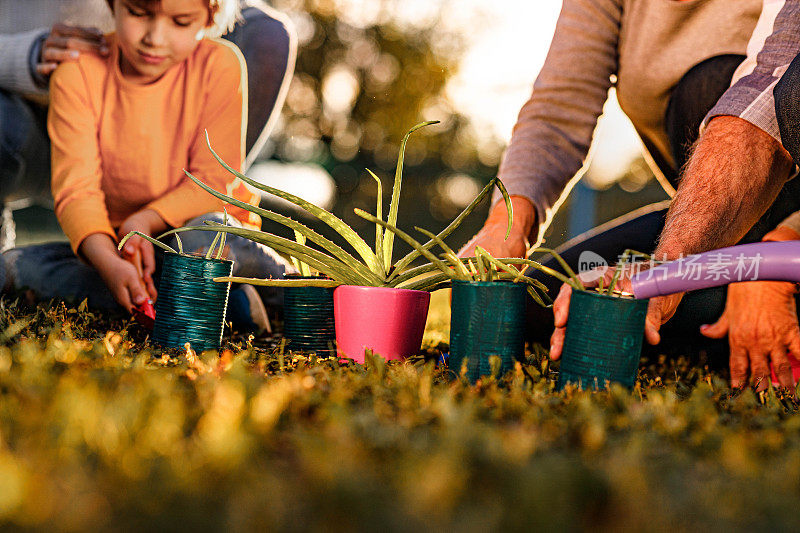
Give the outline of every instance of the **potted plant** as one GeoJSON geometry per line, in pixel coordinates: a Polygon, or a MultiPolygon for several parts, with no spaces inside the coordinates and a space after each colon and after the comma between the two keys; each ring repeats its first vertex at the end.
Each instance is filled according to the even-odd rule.
{"type": "Polygon", "coordinates": [[[525,268],[530,267],[544,272],[570,284],[575,283],[571,278],[531,260],[523,258],[496,258],[477,245],[474,258],[461,258],[439,237],[421,228],[414,228],[435,242],[443,250],[443,259],[436,258],[411,236],[397,228],[377,220],[367,213],[359,212],[361,216],[384,226],[404,240],[430,261],[430,268],[435,268],[439,273],[429,281],[452,287],[449,367],[456,374],[463,374],[472,382],[493,372],[500,376],[512,369],[516,360],[521,360],[524,354],[525,307],[526,291],[538,305],[547,306],[552,303],[546,294],[546,288],[541,282],[525,275],[525,268]],[[500,367],[492,368],[492,357],[498,357],[500,367]]]}
{"type": "MultiPolygon", "coordinates": [[[[602,276],[596,288],[588,290],[576,275],[569,269],[572,288],[569,310],[569,319],[561,359],[557,388],[561,391],[568,383],[587,388],[604,389],[608,383],[615,382],[630,388],[634,385],[639,365],[645,322],[649,299],[635,299],[632,294],[620,291],[617,286],[621,274],[634,256],[649,257],[645,254],[631,250],[626,250],[616,268],[610,283],[604,286],[602,276]]],[[[553,250],[546,250],[559,259],[553,250]]],[[[562,267],[569,268],[562,259],[562,267]]]]}
{"type": "MultiPolygon", "coordinates": [[[[330,352],[335,348],[334,287],[306,286],[292,286],[283,288],[284,337],[289,341],[289,349],[310,352],[330,352]]],[[[292,261],[298,273],[285,275],[285,279],[318,281],[328,279],[323,275],[315,272],[305,263],[291,256],[292,261]]],[[[297,243],[304,245],[307,239],[297,231],[295,235],[297,243]]]]}
{"type": "Polygon", "coordinates": [[[222,258],[226,236],[225,232],[218,232],[205,255],[184,253],[180,237],[176,234],[178,251],[157,239],[167,235],[154,238],[139,232],[131,232],[122,239],[119,245],[120,250],[134,234],[146,239],[165,252],[160,278],[158,299],[155,304],[155,314],[152,337],[154,342],[164,347],[182,347],[187,343],[198,352],[211,349],[218,349],[221,343],[230,287],[230,283],[216,283],[214,279],[232,274],[233,262],[222,258]]]}
{"type": "MultiPolygon", "coordinates": [[[[412,263],[421,256],[436,258],[429,251],[437,241],[431,240],[395,262],[393,256],[394,232],[385,229],[397,225],[405,146],[411,134],[421,128],[438,121],[419,123],[408,131],[401,144],[387,218],[383,221],[382,185],[380,179],[370,171],[377,184],[376,216],[365,217],[376,223],[374,250],[347,224],[329,212],[299,197],[253,180],[227,165],[213,150],[207,137],[207,143],[213,155],[224,168],[249,185],[293,203],[327,225],[344,238],[355,251],[355,256],[308,227],[286,216],[242,202],[211,188],[187,172],[190,179],[214,196],[290,228],[309,241],[305,245],[267,232],[240,228],[225,227],[215,224],[172,231],[205,230],[232,233],[269,246],[278,252],[291,256],[324,274],[330,279],[300,279],[266,280],[221,276],[218,281],[287,287],[334,287],[334,308],[337,345],[341,354],[363,363],[367,348],[388,359],[396,359],[411,355],[419,350],[426,320],[431,291],[446,285],[435,272],[439,268],[428,264],[412,267],[412,263]]],[[[496,185],[502,193],[509,210],[509,225],[511,218],[511,204],[507,192],[499,179],[494,178],[456,218],[436,236],[440,241],[450,235],[496,185]]],[[[355,211],[361,216],[368,215],[359,209],[355,211]]]]}

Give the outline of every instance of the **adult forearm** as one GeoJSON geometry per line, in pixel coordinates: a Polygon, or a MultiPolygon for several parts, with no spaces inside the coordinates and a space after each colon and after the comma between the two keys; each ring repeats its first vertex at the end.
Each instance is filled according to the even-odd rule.
{"type": "Polygon", "coordinates": [[[772,203],[788,177],[793,164],[790,156],[773,137],[743,119],[729,116],[721,116],[712,120],[697,144],[683,174],[679,188],[668,213],[665,227],[656,250],[656,257],[669,259],[731,245],[740,240],[772,203]]]}
{"type": "Polygon", "coordinates": [[[0,35],[0,88],[10,91],[25,94],[35,94],[42,93],[46,91],[37,85],[34,79],[34,75],[31,69],[31,52],[34,45],[41,36],[48,31],[44,28],[21,33],[0,35]]]}

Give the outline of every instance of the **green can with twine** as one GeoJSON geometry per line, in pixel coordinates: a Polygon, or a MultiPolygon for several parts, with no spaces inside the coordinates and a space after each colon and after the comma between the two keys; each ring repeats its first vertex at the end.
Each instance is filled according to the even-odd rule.
{"type": "Polygon", "coordinates": [[[163,347],[174,347],[181,348],[188,342],[195,351],[218,349],[221,343],[230,286],[230,283],[219,283],[212,280],[217,277],[232,276],[233,261],[170,253],[165,253],[161,274],[156,305],[156,317],[153,333],[153,341],[163,347]]]}
{"type": "Polygon", "coordinates": [[[501,362],[498,378],[514,368],[514,361],[522,359],[524,352],[524,341],[526,286],[522,284],[503,281],[481,282],[454,280],[452,286],[450,349],[448,364],[451,371],[459,376],[466,358],[466,377],[473,383],[481,377],[491,374],[490,357],[495,356],[499,357],[501,362]]]}
{"type": "Polygon", "coordinates": [[[639,365],[646,317],[649,300],[608,296],[591,291],[572,290],[569,314],[557,388],[561,390],[568,382],[584,388],[605,389],[607,382],[616,382],[630,388],[634,385],[639,365]]]}
{"type": "MultiPolygon", "coordinates": [[[[316,352],[335,353],[335,328],[333,294],[335,288],[319,287],[285,287],[283,291],[284,297],[284,335],[289,342],[287,346],[290,350],[309,352],[316,352]]],[[[326,278],[319,276],[305,276],[288,274],[285,279],[300,279],[317,280],[326,278]]]]}

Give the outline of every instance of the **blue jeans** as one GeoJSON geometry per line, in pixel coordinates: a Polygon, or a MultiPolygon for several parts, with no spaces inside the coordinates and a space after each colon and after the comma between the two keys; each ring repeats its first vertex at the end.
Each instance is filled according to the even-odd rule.
{"type": "MultiPolygon", "coordinates": [[[[39,300],[59,299],[77,304],[87,298],[89,307],[106,310],[119,309],[118,305],[97,271],[73,253],[68,243],[50,243],[10,249],[2,254],[2,266],[0,270],[3,292],[17,292],[30,289],[39,300]]],[[[241,237],[229,234],[226,238],[226,245],[230,247],[228,258],[234,261],[233,275],[243,277],[270,278],[282,278],[287,269],[292,272],[292,267],[281,257],[268,247],[241,237]]],[[[180,234],[184,252],[205,252],[211,244],[217,232],[203,231],[193,231],[180,234]]],[[[282,293],[274,287],[256,287],[266,308],[277,309],[282,305],[282,293]]],[[[210,213],[189,221],[186,226],[202,226],[205,221],[223,222],[223,215],[219,213],[210,213]]],[[[156,284],[158,284],[163,256],[162,250],[156,247],[156,284]]],[[[174,249],[178,248],[174,236],[165,242],[174,249]]],[[[239,226],[238,222],[229,218],[228,224],[239,226]]]]}

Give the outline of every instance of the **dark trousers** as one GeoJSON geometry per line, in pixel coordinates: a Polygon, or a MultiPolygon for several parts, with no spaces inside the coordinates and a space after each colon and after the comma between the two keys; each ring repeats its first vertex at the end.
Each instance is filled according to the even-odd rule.
{"type": "MultiPolygon", "coordinates": [[[[242,13],[242,20],[231,32],[224,36],[239,47],[245,59],[248,73],[248,123],[246,135],[246,151],[251,159],[263,145],[265,128],[275,108],[284,79],[291,74],[293,65],[287,64],[291,61],[292,47],[290,32],[281,21],[258,7],[246,7],[242,13]]],[[[32,198],[44,204],[50,203],[50,145],[46,127],[47,108],[0,89],[0,203],[21,198],[32,198]]]]}
{"type": "MultiPolygon", "coordinates": [[[[745,57],[736,55],[725,55],[709,59],[692,68],[681,80],[672,93],[665,117],[665,125],[676,166],[672,168],[655,158],[664,173],[676,188],[679,170],[688,160],[693,143],[697,140],[699,126],[705,116],[729,86],[734,70],[745,57]]],[[[577,271],[579,255],[586,250],[600,255],[610,264],[616,263],[620,255],[628,248],[648,253],[653,252],[664,225],[669,201],[642,208],[570,240],[557,250],[570,266],[577,271]]],[[[703,350],[713,357],[723,357],[727,352],[727,340],[710,340],[699,334],[700,325],[716,322],[725,308],[726,287],[692,291],[684,297],[674,317],[662,327],[662,342],[656,351],[691,355],[703,350]]],[[[773,204],[740,242],[756,242],[793,212],[800,210],[800,180],[794,179],[786,183],[773,204]]],[[[548,346],[553,327],[552,311],[530,304],[529,313],[531,340],[548,346]]],[[[558,280],[536,273],[532,275],[547,286],[551,295],[556,296],[560,287],[558,280]]],[[[561,270],[553,258],[546,257],[543,264],[561,270]]],[[[795,106],[795,124],[800,124],[800,106],[795,106]]]]}

